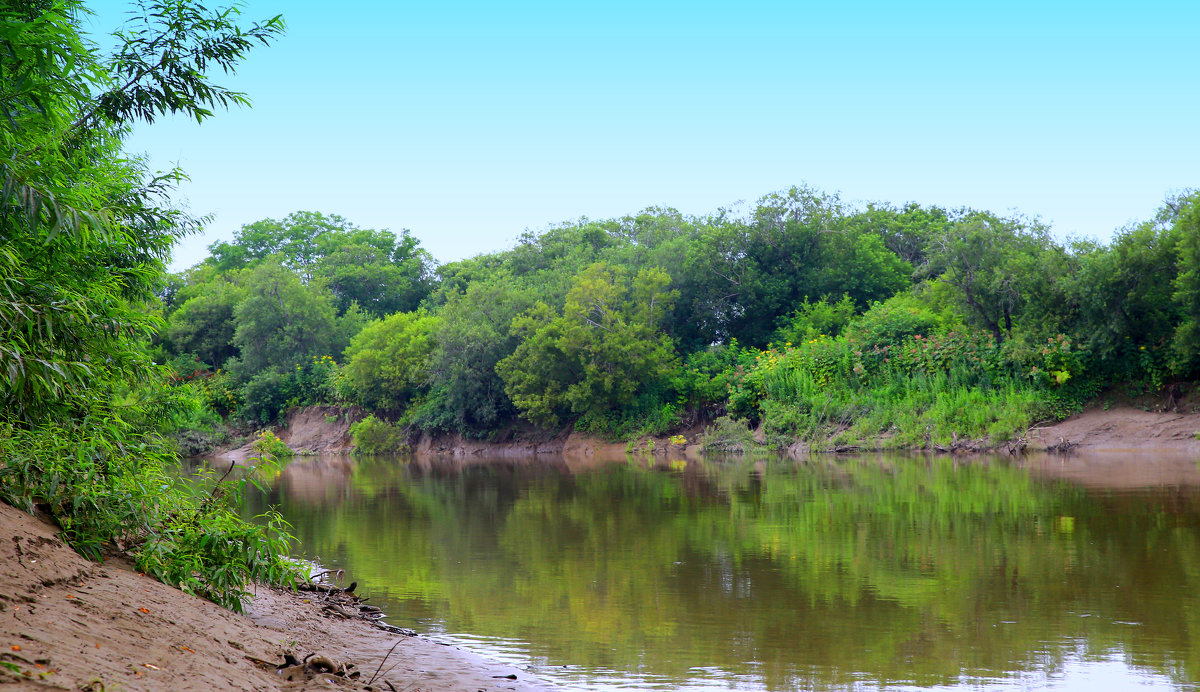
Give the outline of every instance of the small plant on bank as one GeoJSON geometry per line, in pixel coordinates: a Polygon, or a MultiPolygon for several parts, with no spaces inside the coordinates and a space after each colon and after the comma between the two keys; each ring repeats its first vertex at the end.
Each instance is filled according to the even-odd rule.
{"type": "Polygon", "coordinates": [[[258,435],[252,446],[255,452],[264,457],[268,457],[272,459],[288,459],[293,457],[297,453],[281,440],[270,430],[262,430],[258,435]]]}

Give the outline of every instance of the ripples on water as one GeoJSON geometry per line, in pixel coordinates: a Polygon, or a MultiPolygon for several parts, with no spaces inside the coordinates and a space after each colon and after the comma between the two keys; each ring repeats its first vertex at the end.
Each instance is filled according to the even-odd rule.
{"type": "Polygon", "coordinates": [[[1200,631],[1200,474],[1190,459],[1113,457],[1010,460],[907,457],[815,458],[805,462],[782,460],[637,461],[579,466],[560,459],[412,462],[401,459],[296,461],[285,470],[267,496],[248,498],[250,512],[275,504],[292,524],[308,555],[347,572],[396,625],[415,627],[553,681],[565,689],[761,690],[1192,689],[1200,678],[1200,648],[1190,635],[1200,631]]]}

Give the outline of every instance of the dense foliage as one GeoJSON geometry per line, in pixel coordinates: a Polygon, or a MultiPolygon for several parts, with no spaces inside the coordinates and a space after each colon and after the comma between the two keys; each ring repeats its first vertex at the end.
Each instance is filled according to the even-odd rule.
{"type": "MultiPolygon", "coordinates": [[[[85,6],[74,0],[2,0],[0,8],[0,306],[0,498],[27,509],[48,511],[79,552],[96,558],[107,545],[129,550],[139,568],[182,588],[236,608],[250,580],[282,581],[294,572],[285,561],[289,538],[278,515],[270,515],[265,528],[241,521],[218,491],[208,493],[165,472],[177,459],[160,434],[164,429],[200,424],[211,412],[191,384],[167,385],[175,375],[154,363],[148,342],[162,324],[153,307],[173,241],[200,223],[171,205],[169,195],[181,172],[151,174],[138,158],[123,153],[122,142],[134,124],[177,112],[204,121],[214,108],[245,103],[245,96],[212,83],[210,73],[231,70],[252,45],[269,43],[283,28],[278,18],[240,28],[235,10],[213,12],[186,0],[164,0],[139,4],[118,34],[115,54],[103,58],[78,32],[85,6]]],[[[198,351],[217,358],[228,345],[221,334],[194,334],[198,351]]],[[[223,327],[218,309],[205,319],[223,327]]]]}
{"type": "MultiPolygon", "coordinates": [[[[936,448],[970,440],[996,443],[1018,436],[1035,421],[1068,415],[1106,385],[1149,393],[1200,374],[1200,279],[1200,194],[1172,197],[1152,221],[1121,230],[1110,244],[1058,241],[1040,221],[968,209],[870,204],[858,209],[812,189],[796,188],[763,197],[743,215],[725,211],[699,219],[658,207],[615,220],[572,222],[524,235],[512,249],[433,268],[415,242],[396,243],[388,262],[404,265],[411,278],[382,283],[375,294],[417,290],[421,300],[389,314],[338,291],[329,258],[345,259],[361,238],[395,238],[386,232],[353,229],[344,219],[305,212],[251,224],[231,243],[215,244],[212,259],[178,277],[167,304],[166,356],[194,358],[209,373],[230,373],[245,417],[266,420],[289,404],[327,402],[360,404],[409,429],[492,435],[522,422],[554,430],[563,425],[625,439],[726,416],[754,427],[781,446],[799,438],[819,447],[851,446],[879,438],[894,446],[936,448]],[[323,386],[297,387],[314,356],[329,357],[323,386]]],[[[367,253],[357,271],[338,263],[343,274],[383,276],[382,254],[367,253]]]]}

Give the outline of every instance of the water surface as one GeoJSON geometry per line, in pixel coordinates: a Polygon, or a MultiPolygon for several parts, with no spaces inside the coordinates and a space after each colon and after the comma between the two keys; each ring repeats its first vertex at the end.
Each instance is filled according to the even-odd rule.
{"type": "Polygon", "coordinates": [[[630,461],[582,468],[543,455],[536,458],[433,462],[398,459],[296,461],[284,471],[266,497],[251,498],[251,510],[275,504],[294,526],[308,556],[342,569],[396,624],[439,635],[573,689],[1193,689],[1200,678],[1200,577],[1200,477],[1192,461],[1117,457],[1088,461],[872,457],[792,460],[630,461]]]}

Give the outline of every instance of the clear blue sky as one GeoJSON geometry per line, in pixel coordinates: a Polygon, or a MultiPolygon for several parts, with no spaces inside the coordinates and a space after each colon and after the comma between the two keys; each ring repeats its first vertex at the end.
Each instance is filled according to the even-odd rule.
{"type": "MultiPolygon", "coordinates": [[[[178,162],[193,178],[182,190],[193,212],[216,215],[205,234],[183,242],[176,251],[176,270],[206,257],[206,245],[255,220],[304,210],[338,213],[364,227],[408,229],[442,262],[508,247],[520,233],[570,219],[616,217],[656,204],[699,215],[799,183],[841,194],[845,200],[966,206],[1039,216],[1059,234],[1106,238],[1129,221],[1151,217],[1167,193],[1200,186],[1200,1],[982,2],[431,2],[250,0],[242,5],[246,20],[284,14],[289,32],[273,46],[255,50],[225,85],[250,93],[254,107],[220,114],[202,126],[180,120],[140,129],[129,144],[162,168],[178,162]]],[[[94,29],[106,31],[120,23],[126,2],[92,1],[94,29]]]]}

